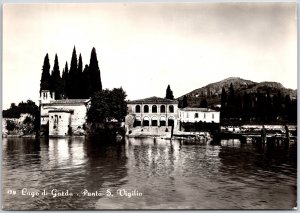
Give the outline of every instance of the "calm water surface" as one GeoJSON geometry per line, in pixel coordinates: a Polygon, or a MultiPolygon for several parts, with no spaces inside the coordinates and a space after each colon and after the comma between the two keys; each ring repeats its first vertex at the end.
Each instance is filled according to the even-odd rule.
{"type": "Polygon", "coordinates": [[[9,210],[32,210],[91,209],[211,209],[290,209],[296,206],[297,152],[296,144],[292,143],[288,147],[281,145],[273,148],[251,144],[242,144],[237,140],[223,140],[219,145],[199,144],[186,144],[179,141],[155,140],[151,138],[145,139],[128,139],[125,145],[111,146],[100,145],[101,139],[88,140],[83,138],[61,139],[42,139],[38,141],[31,139],[15,139],[3,138],[3,165],[2,174],[3,188],[2,192],[3,208],[9,210]],[[74,196],[55,197],[50,193],[54,188],[59,192],[68,190],[74,196]],[[139,192],[138,196],[127,197],[118,194],[118,190],[139,192]],[[98,191],[98,196],[85,196],[81,193],[85,190],[91,192],[98,191]],[[32,193],[40,193],[36,196],[22,195],[22,189],[32,193]],[[7,190],[14,190],[16,194],[9,194],[7,190]],[[49,194],[42,195],[44,190],[49,194]],[[109,196],[108,190],[114,196],[109,196]]]}

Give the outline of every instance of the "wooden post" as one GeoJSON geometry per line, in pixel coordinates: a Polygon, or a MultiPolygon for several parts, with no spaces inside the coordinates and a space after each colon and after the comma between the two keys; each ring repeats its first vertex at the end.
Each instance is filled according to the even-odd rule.
{"type": "Polygon", "coordinates": [[[265,127],[264,126],[263,124],[261,131],[261,139],[262,143],[266,143],[266,136],[267,136],[265,127]]]}
{"type": "Polygon", "coordinates": [[[289,130],[287,125],[285,125],[286,134],[285,132],[286,136],[286,141],[289,142],[290,140],[289,134],[289,130]]]}

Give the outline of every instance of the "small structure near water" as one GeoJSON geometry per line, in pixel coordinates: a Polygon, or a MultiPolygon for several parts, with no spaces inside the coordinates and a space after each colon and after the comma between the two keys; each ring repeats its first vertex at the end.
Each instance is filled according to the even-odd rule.
{"type": "Polygon", "coordinates": [[[69,99],[55,100],[54,93],[50,96],[50,91],[46,90],[42,90],[41,93],[40,105],[41,115],[41,134],[47,134],[51,137],[59,137],[71,135],[75,134],[76,135],[80,135],[84,134],[84,130],[86,125],[86,117],[87,111],[90,106],[90,99],[69,99]]]}

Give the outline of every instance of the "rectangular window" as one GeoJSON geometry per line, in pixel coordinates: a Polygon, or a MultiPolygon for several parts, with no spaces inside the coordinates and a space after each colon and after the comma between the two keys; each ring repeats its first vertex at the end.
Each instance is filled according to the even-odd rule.
{"type": "Polygon", "coordinates": [[[214,114],[212,114],[212,119],[214,119],[214,114]]]}
{"type": "Polygon", "coordinates": [[[204,120],[206,118],[206,114],[204,112],[204,120]]]}

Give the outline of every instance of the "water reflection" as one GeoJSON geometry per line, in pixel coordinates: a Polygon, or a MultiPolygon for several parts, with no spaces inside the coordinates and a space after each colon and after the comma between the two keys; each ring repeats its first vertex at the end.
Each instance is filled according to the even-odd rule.
{"type": "Polygon", "coordinates": [[[3,139],[3,205],[5,209],[23,210],[27,209],[37,210],[49,209],[53,210],[70,209],[200,209],[290,209],[296,205],[297,151],[296,144],[285,145],[281,144],[273,146],[253,144],[242,144],[237,140],[223,140],[218,144],[211,145],[206,143],[196,144],[187,144],[182,141],[176,140],[171,141],[151,138],[137,139],[128,139],[124,145],[104,145],[103,140],[98,138],[85,139],[80,137],[65,139],[42,139],[38,141],[30,139],[3,139]],[[11,188],[19,191],[23,188],[34,191],[55,189],[72,191],[79,194],[71,197],[55,198],[49,195],[36,197],[7,195],[6,191],[11,188]],[[84,188],[92,192],[96,191],[111,190],[115,196],[83,197],[80,193],[84,188]],[[130,191],[136,189],[144,196],[127,198],[116,194],[118,189],[124,189],[130,191]]]}

